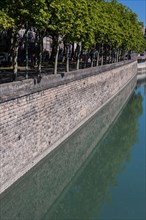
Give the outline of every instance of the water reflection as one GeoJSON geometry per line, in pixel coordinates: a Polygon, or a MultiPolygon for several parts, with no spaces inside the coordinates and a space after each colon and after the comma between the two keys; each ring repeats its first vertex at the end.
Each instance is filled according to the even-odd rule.
{"type": "Polygon", "coordinates": [[[127,96],[130,92],[136,82],[134,81],[116,97],[103,109],[82,127],[59,147],[48,156],[16,183],[1,195],[1,208],[0,212],[3,220],[18,220],[69,219],[92,219],[96,212],[96,216],[100,213],[100,209],[103,201],[110,199],[109,186],[116,184],[116,175],[122,171],[124,162],[130,158],[130,153],[132,146],[136,141],[137,135],[137,121],[140,114],[142,114],[142,96],[138,93],[134,93],[125,109],[106,137],[99,144],[99,142],[107,130],[107,129],[119,112],[123,105],[127,96]]]}
{"type": "Polygon", "coordinates": [[[123,172],[125,162],[130,160],[131,149],[133,145],[137,140],[137,122],[138,118],[142,113],[142,97],[140,93],[134,93],[125,109],[120,117],[103,141],[96,147],[94,152],[90,160],[88,158],[88,163],[76,180],[72,183],[68,189],[61,198],[58,203],[56,203],[52,209],[48,210],[48,212],[42,220],[53,219],[94,219],[99,217],[101,213],[102,203],[106,200],[111,200],[110,187],[117,185],[116,177],[119,173],[123,172]]]}

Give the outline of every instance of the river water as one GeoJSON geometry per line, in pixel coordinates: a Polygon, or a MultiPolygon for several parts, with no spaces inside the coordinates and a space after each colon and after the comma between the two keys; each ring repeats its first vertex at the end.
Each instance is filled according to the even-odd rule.
{"type": "Polygon", "coordinates": [[[146,206],[146,81],[138,84],[123,110],[107,131],[104,136],[101,135],[111,112],[112,112],[109,105],[106,110],[101,112],[100,115],[93,117],[91,121],[84,126],[84,129],[80,129],[62,144],[58,149],[53,152],[23,177],[1,195],[0,200],[1,204],[0,209],[0,220],[77,220],[146,220],[146,214],[145,210],[146,206]],[[99,142],[99,136],[103,137],[99,142]],[[106,121],[102,120],[106,118],[106,121]]]}

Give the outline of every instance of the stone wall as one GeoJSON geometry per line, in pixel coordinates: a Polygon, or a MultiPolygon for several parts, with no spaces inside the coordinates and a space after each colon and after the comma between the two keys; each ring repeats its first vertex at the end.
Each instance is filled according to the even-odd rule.
{"type": "Polygon", "coordinates": [[[137,65],[137,69],[138,71],[137,76],[137,80],[141,80],[146,79],[146,60],[145,62],[139,63],[137,65]]]}
{"type": "MultiPolygon", "coordinates": [[[[96,161],[98,161],[97,173],[101,171],[104,177],[103,167],[108,165],[104,163],[113,160],[109,157],[110,153],[114,158],[116,153],[111,151],[102,153],[103,149],[100,145],[102,144],[101,138],[105,139],[108,133],[107,131],[112,122],[113,122],[125,104],[135,85],[135,78],[109,102],[92,117],[66,140],[54,151],[45,157],[42,161],[23,177],[0,196],[1,210],[1,215],[3,216],[3,220],[14,220],[19,219],[23,220],[30,219],[38,220],[43,218],[53,205],[57,198],[60,197],[67,192],[70,187],[70,184],[73,184],[80,175],[89,162],[95,157],[95,151],[99,153],[96,156],[96,161]],[[105,158],[106,153],[107,157],[105,158]]],[[[112,132],[112,141],[117,136],[121,123],[116,125],[116,134],[112,132]]],[[[119,155],[123,155],[123,148],[117,150],[119,155]]],[[[49,217],[46,219],[58,219],[49,217]]],[[[109,150],[109,146],[107,145],[106,149],[109,150]]],[[[56,210],[56,206],[52,208],[56,210]]],[[[122,123],[126,123],[121,119],[122,122],[122,123]]],[[[87,185],[89,187],[88,182],[87,185]]]]}
{"type": "Polygon", "coordinates": [[[41,80],[40,84],[33,84],[32,80],[4,85],[1,86],[0,123],[1,132],[0,135],[1,145],[0,149],[1,153],[0,174],[1,192],[3,191],[45,156],[55,148],[82,124],[94,114],[98,111],[97,110],[116,94],[130,81],[135,77],[137,70],[137,62],[127,62],[116,67],[111,65],[105,67],[104,72],[99,68],[95,68],[78,71],[56,77],[52,76],[41,80]],[[46,81],[52,78],[51,82],[46,81]],[[10,90],[7,92],[8,86],[10,90]],[[11,96],[9,93],[11,90],[11,96]]]}

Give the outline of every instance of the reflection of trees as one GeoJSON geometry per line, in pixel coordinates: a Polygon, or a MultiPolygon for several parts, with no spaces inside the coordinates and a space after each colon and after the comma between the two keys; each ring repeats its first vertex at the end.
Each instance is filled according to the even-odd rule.
{"type": "Polygon", "coordinates": [[[120,117],[103,141],[97,146],[92,158],[90,156],[90,161],[79,177],[71,185],[66,193],[62,196],[60,200],[46,215],[44,219],[91,219],[96,216],[100,214],[100,211],[102,202],[110,198],[109,187],[116,184],[116,177],[122,170],[122,166],[125,162],[129,160],[133,144],[137,142],[137,124],[138,118],[142,112],[142,97],[140,93],[134,93],[125,109],[120,117]]]}
{"type": "Polygon", "coordinates": [[[1,210],[1,215],[4,220],[12,219],[13,220],[26,220],[30,219],[41,220],[46,212],[46,220],[62,219],[91,219],[91,214],[99,213],[102,202],[103,201],[110,198],[109,190],[109,186],[116,184],[116,176],[121,170],[121,166],[129,157],[132,145],[136,142],[136,136],[137,120],[142,111],[142,98],[140,94],[134,94],[120,117],[111,130],[108,136],[96,147],[95,147],[115,117],[116,114],[123,105],[126,96],[131,90],[130,85],[117,96],[99,112],[86,123],[57,149],[55,150],[23,177],[19,180],[8,190],[0,196],[1,210]],[[92,158],[87,159],[93,150],[92,158]],[[57,199],[57,203],[53,202],[57,199]]]}
{"type": "Polygon", "coordinates": [[[141,87],[143,84],[144,88],[144,95],[146,95],[146,79],[145,79],[138,81],[137,86],[137,87],[141,87]]]}
{"type": "Polygon", "coordinates": [[[146,82],[144,85],[144,93],[146,96],[146,82]]]}

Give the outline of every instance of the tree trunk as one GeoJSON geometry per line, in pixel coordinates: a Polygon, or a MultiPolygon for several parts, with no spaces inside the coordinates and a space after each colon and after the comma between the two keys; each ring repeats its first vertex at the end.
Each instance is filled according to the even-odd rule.
{"type": "Polygon", "coordinates": [[[119,49],[117,49],[116,60],[116,62],[119,62],[119,49]]]}
{"type": "Polygon", "coordinates": [[[94,51],[92,49],[91,54],[91,68],[94,66],[94,62],[93,64],[94,60],[94,51]]]}
{"type": "Polygon", "coordinates": [[[79,70],[80,61],[79,54],[77,56],[77,64],[76,69],[79,70]]]}
{"type": "Polygon", "coordinates": [[[99,64],[99,50],[97,53],[96,66],[100,65],[99,64]]]}
{"type": "Polygon", "coordinates": [[[55,55],[56,57],[56,36],[53,36],[52,42],[53,40],[52,44],[52,48],[50,60],[53,62],[54,60],[55,55]]]}
{"type": "Polygon", "coordinates": [[[121,58],[123,62],[125,57],[125,52],[122,48],[121,51],[121,58]]]}
{"type": "Polygon", "coordinates": [[[77,52],[77,65],[76,69],[78,70],[79,69],[80,61],[81,47],[81,42],[80,42],[77,47],[78,47],[77,52]]]}
{"type": "Polygon", "coordinates": [[[63,52],[62,57],[62,63],[66,62],[65,61],[65,57],[66,59],[65,55],[66,53],[65,42],[63,40],[63,50],[62,54],[63,52]]]}
{"type": "Polygon", "coordinates": [[[13,43],[13,49],[12,47],[13,55],[13,60],[12,61],[13,67],[14,81],[17,77],[18,69],[18,45],[19,47],[18,43],[19,45],[18,40],[18,30],[16,29],[14,30],[13,41],[12,39],[13,43]]]}
{"type": "Polygon", "coordinates": [[[102,43],[101,54],[102,52],[101,61],[101,67],[103,64],[103,45],[102,43]]]}
{"type": "Polygon", "coordinates": [[[16,42],[13,53],[13,69],[14,79],[18,78],[17,77],[18,69],[18,46],[16,42]]]}
{"type": "Polygon", "coordinates": [[[11,65],[13,65],[13,61],[14,51],[14,30],[12,30],[10,44],[10,59],[9,57],[11,65]]]}
{"type": "Polygon", "coordinates": [[[115,53],[114,49],[112,49],[111,56],[111,62],[114,63],[114,58],[115,60],[114,56],[115,58],[115,53]]]}
{"type": "Polygon", "coordinates": [[[86,50],[84,53],[84,68],[86,68],[88,59],[87,52],[86,50]]]}
{"type": "Polygon", "coordinates": [[[115,51],[114,63],[118,62],[117,61],[117,51],[115,51]]]}
{"type": "Polygon", "coordinates": [[[41,33],[39,33],[39,50],[38,63],[38,74],[41,75],[42,69],[42,60],[43,46],[43,34],[41,33]]]}
{"type": "Polygon", "coordinates": [[[7,31],[7,37],[8,41],[7,39],[7,45],[6,45],[8,53],[9,53],[9,55],[8,59],[9,65],[11,64],[12,66],[13,58],[13,52],[12,54],[13,48],[13,39],[14,41],[13,37],[14,39],[13,33],[13,29],[12,28],[8,30],[7,31]]]}
{"type": "Polygon", "coordinates": [[[73,62],[74,58],[74,43],[73,41],[72,46],[71,59],[73,62]]]}
{"type": "Polygon", "coordinates": [[[119,51],[119,63],[122,59],[122,52],[120,48],[119,51]]]}
{"type": "Polygon", "coordinates": [[[112,51],[110,46],[110,48],[109,51],[110,49],[109,54],[109,63],[112,63],[112,51]]]}
{"type": "Polygon", "coordinates": [[[104,48],[105,54],[105,64],[107,64],[107,47],[106,43],[104,48]]]}
{"type": "Polygon", "coordinates": [[[26,76],[25,76],[27,80],[28,76],[28,32],[27,30],[26,37],[26,43],[25,41],[26,49],[25,47],[26,51],[26,76]]]}
{"type": "Polygon", "coordinates": [[[69,48],[70,50],[69,45],[67,45],[67,49],[66,62],[66,72],[69,72],[69,48]]]}
{"type": "Polygon", "coordinates": [[[59,41],[56,46],[57,46],[56,51],[55,60],[54,69],[54,73],[56,76],[57,72],[58,61],[59,49],[59,41]]]}

